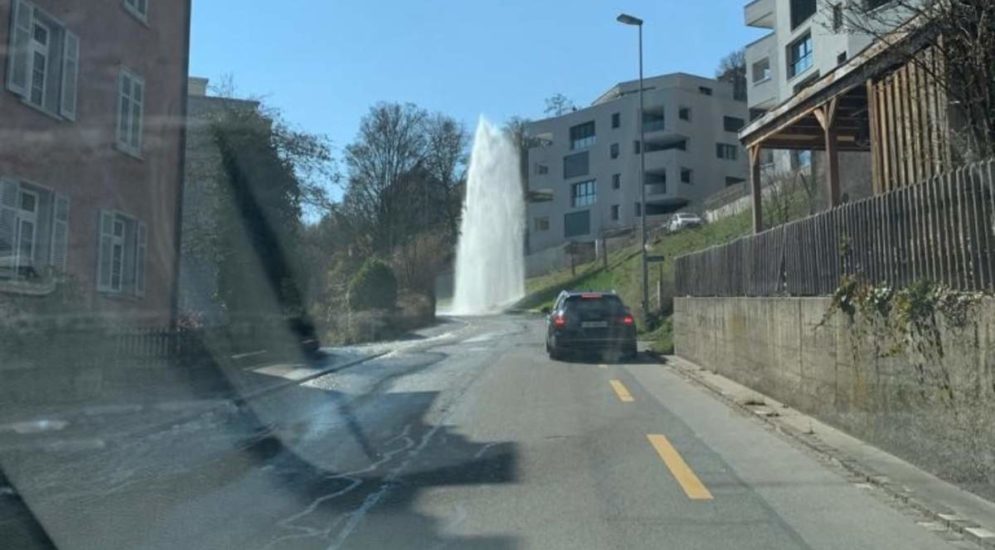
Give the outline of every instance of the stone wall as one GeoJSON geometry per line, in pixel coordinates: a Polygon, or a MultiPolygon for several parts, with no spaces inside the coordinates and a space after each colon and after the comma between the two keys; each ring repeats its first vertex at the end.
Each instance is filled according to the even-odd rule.
{"type": "Polygon", "coordinates": [[[923,353],[918,344],[910,345],[859,314],[852,319],[839,312],[819,326],[831,306],[831,298],[679,298],[675,300],[674,337],[677,354],[835,426],[982,496],[995,499],[995,306],[995,301],[986,299],[974,308],[966,325],[954,327],[940,315],[936,324],[939,346],[923,353]]]}

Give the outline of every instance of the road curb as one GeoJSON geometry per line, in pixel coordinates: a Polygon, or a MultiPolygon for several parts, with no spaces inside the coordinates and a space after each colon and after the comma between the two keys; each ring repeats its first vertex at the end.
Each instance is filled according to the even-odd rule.
{"type": "MultiPolygon", "coordinates": [[[[747,414],[750,418],[756,418],[809,449],[836,464],[861,481],[880,489],[889,497],[911,508],[934,522],[944,526],[969,541],[983,548],[995,550],[995,535],[985,528],[955,514],[938,511],[935,505],[931,505],[909,493],[890,481],[888,477],[857,461],[848,455],[825,443],[811,434],[807,434],[793,427],[777,421],[777,417],[759,415],[747,405],[737,401],[703,378],[694,369],[672,362],[668,362],[664,356],[656,352],[646,351],[647,355],[661,363],[671,367],[684,378],[705,389],[729,406],[747,414]]],[[[754,392],[762,396],[762,392],[754,392]]]]}
{"type": "Polygon", "coordinates": [[[123,437],[144,437],[170,430],[197,420],[230,406],[241,407],[245,405],[250,401],[281,391],[290,387],[299,385],[320,377],[347,369],[387,355],[394,350],[372,354],[322,369],[296,380],[288,380],[239,396],[227,399],[216,405],[189,415],[183,416],[151,425],[126,433],[123,437]]]}

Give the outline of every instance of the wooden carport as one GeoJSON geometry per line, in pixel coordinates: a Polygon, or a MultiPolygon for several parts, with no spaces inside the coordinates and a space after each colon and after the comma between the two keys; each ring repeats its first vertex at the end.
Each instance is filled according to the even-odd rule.
{"type": "Polygon", "coordinates": [[[897,31],[871,45],[860,54],[814,82],[787,101],[751,123],[739,135],[748,151],[754,232],[763,230],[760,156],[763,149],[826,151],[825,185],[831,208],[841,204],[839,152],[871,152],[872,179],[875,193],[914,182],[932,175],[949,162],[949,151],[939,130],[947,124],[946,103],[943,93],[931,77],[937,73],[921,69],[929,63],[939,70],[927,45],[925,27],[917,21],[911,21],[897,31]]]}

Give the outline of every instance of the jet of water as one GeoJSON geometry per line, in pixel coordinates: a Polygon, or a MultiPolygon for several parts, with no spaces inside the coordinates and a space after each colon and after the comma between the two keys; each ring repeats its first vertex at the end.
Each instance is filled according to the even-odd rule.
{"type": "Polygon", "coordinates": [[[452,310],[455,315],[478,315],[496,313],[520,300],[525,294],[523,249],[525,208],[520,170],[519,150],[508,135],[481,117],[476,130],[468,175],[467,187],[456,259],[455,288],[452,310]]]}

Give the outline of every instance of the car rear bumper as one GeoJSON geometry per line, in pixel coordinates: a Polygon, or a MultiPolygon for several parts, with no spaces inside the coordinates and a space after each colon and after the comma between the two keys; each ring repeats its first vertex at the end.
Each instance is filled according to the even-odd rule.
{"type": "Polygon", "coordinates": [[[589,351],[600,350],[619,350],[626,351],[636,348],[636,341],[634,337],[612,338],[588,338],[566,337],[560,336],[555,339],[555,347],[561,350],[589,351]]]}

